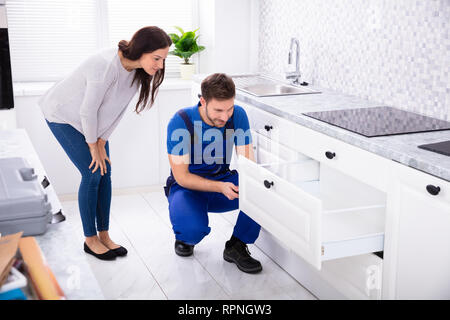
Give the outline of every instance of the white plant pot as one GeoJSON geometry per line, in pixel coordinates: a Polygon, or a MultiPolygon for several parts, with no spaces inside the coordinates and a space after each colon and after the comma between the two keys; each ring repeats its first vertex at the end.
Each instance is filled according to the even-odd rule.
{"type": "Polygon", "coordinates": [[[195,64],[180,64],[180,68],[181,78],[187,80],[193,79],[192,78],[192,76],[195,72],[195,64]]]}

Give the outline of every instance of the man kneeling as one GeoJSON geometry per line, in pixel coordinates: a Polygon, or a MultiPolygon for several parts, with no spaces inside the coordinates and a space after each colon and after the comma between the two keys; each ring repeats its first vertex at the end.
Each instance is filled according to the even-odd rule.
{"type": "MultiPolygon", "coordinates": [[[[198,244],[211,230],[208,224],[208,212],[224,212],[239,209],[238,194],[238,172],[229,168],[233,147],[236,146],[236,154],[254,159],[249,123],[245,110],[241,106],[234,105],[235,87],[232,78],[220,73],[211,75],[202,81],[200,102],[195,106],[182,109],[173,116],[168,125],[167,146],[172,171],[167,181],[165,189],[169,204],[170,218],[175,236],[175,253],[181,256],[189,256],[193,254],[194,245],[198,244]]],[[[226,261],[235,263],[240,270],[250,273],[260,272],[262,268],[261,263],[250,256],[247,245],[255,242],[260,232],[260,226],[240,210],[230,241],[226,242],[223,256],[226,261]]]]}

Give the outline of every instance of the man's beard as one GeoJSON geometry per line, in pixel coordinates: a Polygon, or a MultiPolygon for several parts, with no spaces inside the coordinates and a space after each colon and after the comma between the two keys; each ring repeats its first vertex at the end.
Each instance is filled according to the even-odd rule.
{"type": "Polygon", "coordinates": [[[207,106],[205,106],[205,110],[206,116],[211,123],[216,127],[222,127],[227,123],[220,120],[213,120],[209,115],[207,106]]]}

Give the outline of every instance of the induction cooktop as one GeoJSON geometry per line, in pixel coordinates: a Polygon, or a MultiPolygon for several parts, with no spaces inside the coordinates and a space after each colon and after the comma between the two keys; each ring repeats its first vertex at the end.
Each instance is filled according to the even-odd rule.
{"type": "Polygon", "coordinates": [[[436,143],[420,145],[417,147],[419,148],[445,155],[450,156],[450,139],[449,141],[445,141],[436,143]]]}
{"type": "Polygon", "coordinates": [[[305,115],[330,124],[362,135],[367,137],[371,137],[423,132],[445,130],[450,130],[450,122],[391,107],[383,106],[378,107],[361,108],[353,109],[302,113],[305,115]]]}

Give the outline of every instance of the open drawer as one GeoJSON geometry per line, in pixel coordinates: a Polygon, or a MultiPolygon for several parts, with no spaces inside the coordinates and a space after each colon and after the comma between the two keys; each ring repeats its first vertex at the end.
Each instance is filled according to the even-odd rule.
{"type": "Polygon", "coordinates": [[[290,165],[278,166],[278,172],[283,176],[290,177],[294,177],[299,180],[316,180],[319,173],[319,163],[316,161],[300,153],[274,141],[252,130],[253,145],[255,158],[258,164],[288,164],[290,165]]]}
{"type": "MultiPolygon", "coordinates": [[[[271,153],[258,138],[256,152],[257,163],[243,157],[238,157],[239,183],[239,201],[240,209],[257,222],[287,247],[319,270],[322,261],[379,251],[383,251],[386,196],[383,193],[316,161],[297,153],[290,156],[297,159],[282,159],[287,153],[271,153]],[[267,163],[266,160],[276,160],[267,163]]],[[[283,147],[279,145],[275,148],[283,147]]]]}

